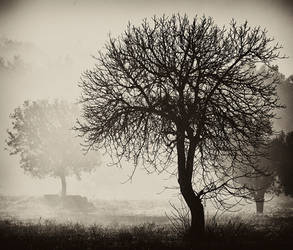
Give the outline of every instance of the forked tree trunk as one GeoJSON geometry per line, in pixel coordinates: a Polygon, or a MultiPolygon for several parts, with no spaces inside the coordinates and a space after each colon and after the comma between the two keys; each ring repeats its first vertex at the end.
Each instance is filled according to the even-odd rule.
{"type": "Polygon", "coordinates": [[[259,190],[255,192],[255,197],[254,197],[256,204],[256,210],[257,214],[262,214],[264,210],[264,200],[265,190],[259,190]]]}
{"type": "Polygon", "coordinates": [[[61,192],[61,196],[64,197],[66,196],[67,189],[66,184],[66,179],[65,175],[62,175],[60,176],[62,188],[61,192]]]}
{"type": "Polygon", "coordinates": [[[194,159],[195,152],[197,141],[195,140],[190,141],[188,150],[185,149],[184,134],[185,132],[179,130],[177,140],[178,167],[178,181],[180,188],[181,193],[190,210],[191,214],[191,227],[188,236],[191,241],[192,245],[197,246],[197,243],[203,238],[204,234],[205,223],[204,218],[204,209],[200,197],[196,196],[192,186],[192,179],[194,159]]]}

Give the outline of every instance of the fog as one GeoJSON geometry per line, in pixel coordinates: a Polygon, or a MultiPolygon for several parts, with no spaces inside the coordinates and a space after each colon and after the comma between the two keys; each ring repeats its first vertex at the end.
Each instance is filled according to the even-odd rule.
{"type": "MultiPolygon", "coordinates": [[[[11,156],[4,149],[4,142],[7,137],[6,129],[10,127],[9,114],[26,100],[48,99],[53,100],[57,98],[73,102],[78,100],[80,93],[78,85],[81,73],[94,65],[94,59],[90,56],[96,54],[98,50],[102,50],[109,35],[116,36],[123,32],[129,20],[132,24],[139,24],[145,17],[150,18],[155,15],[178,13],[186,13],[189,17],[205,15],[213,17],[218,25],[228,25],[232,17],[241,22],[247,19],[250,25],[259,25],[268,29],[269,34],[283,45],[283,53],[289,57],[278,64],[280,72],[287,77],[293,74],[293,38],[292,34],[293,20],[293,4],[289,1],[234,1],[230,0],[218,1],[214,0],[206,1],[166,1],[121,0],[104,1],[78,0],[58,1],[16,0],[1,2],[0,25],[0,56],[3,60],[0,71],[0,140],[2,146],[0,152],[0,195],[11,195],[40,196],[46,194],[60,194],[60,180],[51,177],[42,179],[34,178],[26,174],[19,166],[19,156],[11,156]]],[[[82,174],[80,181],[73,176],[68,178],[67,193],[85,196],[90,199],[113,200],[161,200],[165,201],[176,199],[178,190],[164,190],[164,187],[172,187],[177,185],[177,180],[165,174],[148,174],[142,169],[137,170],[133,179],[125,183],[133,169],[131,163],[125,163],[123,168],[109,167],[110,158],[101,154],[101,163],[92,174],[82,174]]],[[[283,129],[283,121],[280,120],[274,124],[277,130],[283,129]]]]}

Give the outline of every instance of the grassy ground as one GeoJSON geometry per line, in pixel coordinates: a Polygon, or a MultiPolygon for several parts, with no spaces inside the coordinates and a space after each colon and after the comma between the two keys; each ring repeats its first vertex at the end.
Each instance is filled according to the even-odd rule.
{"type": "MultiPolygon", "coordinates": [[[[184,237],[184,233],[176,231],[169,225],[143,224],[134,226],[116,225],[105,226],[97,225],[87,225],[75,223],[60,223],[50,220],[41,220],[38,222],[26,222],[10,219],[2,219],[0,222],[0,235],[1,249],[5,250],[20,249],[40,249],[44,250],[63,249],[191,249],[184,237]]],[[[293,217],[292,212],[284,211],[279,213],[261,216],[227,216],[216,219],[208,219],[206,227],[206,236],[198,245],[197,249],[259,249],[292,249],[293,245],[293,217]]]]}

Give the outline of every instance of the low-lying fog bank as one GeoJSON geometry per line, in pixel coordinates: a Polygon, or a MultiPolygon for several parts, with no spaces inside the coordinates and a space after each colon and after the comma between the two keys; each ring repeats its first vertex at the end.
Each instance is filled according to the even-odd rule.
{"type": "MultiPolygon", "coordinates": [[[[89,200],[85,197],[74,195],[69,195],[65,200],[56,195],[48,195],[36,197],[34,196],[8,196],[0,195],[0,219],[15,219],[23,221],[41,222],[48,220],[53,220],[57,222],[76,222],[86,224],[95,224],[110,225],[117,224],[134,225],[144,223],[150,223],[165,224],[170,222],[166,215],[170,215],[172,211],[171,203],[176,205],[176,207],[182,207],[177,199],[171,200],[105,200],[99,199],[93,200],[89,200]]],[[[293,212],[293,200],[284,196],[278,196],[264,203],[264,214],[282,213],[282,211],[293,212]]],[[[224,214],[233,215],[244,217],[255,214],[255,205],[252,201],[250,204],[242,205],[232,208],[234,212],[222,211],[217,211],[207,203],[205,209],[205,213],[207,217],[211,217],[215,215],[220,216],[224,214]]]]}

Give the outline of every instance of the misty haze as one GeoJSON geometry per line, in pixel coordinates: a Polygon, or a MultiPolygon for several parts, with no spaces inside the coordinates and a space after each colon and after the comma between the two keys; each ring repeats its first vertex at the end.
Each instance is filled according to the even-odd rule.
{"type": "Polygon", "coordinates": [[[119,0],[67,0],[61,1],[13,0],[0,2],[0,138],[2,147],[0,151],[0,249],[277,249],[291,249],[293,244],[293,46],[293,5],[290,0],[228,1],[119,0]]]}

